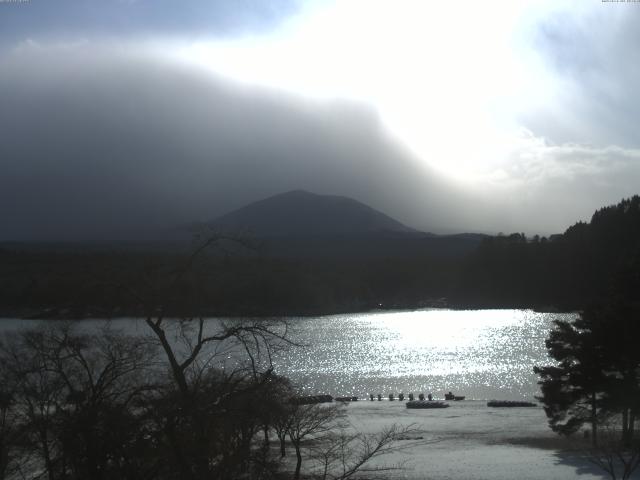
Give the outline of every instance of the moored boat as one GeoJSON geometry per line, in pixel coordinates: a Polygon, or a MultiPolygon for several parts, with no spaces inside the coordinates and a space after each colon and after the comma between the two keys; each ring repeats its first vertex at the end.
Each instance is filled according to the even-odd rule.
{"type": "Polygon", "coordinates": [[[445,408],[450,407],[448,403],[440,401],[413,400],[406,403],[406,408],[416,409],[439,408],[445,408]]]}
{"type": "Polygon", "coordinates": [[[445,393],[444,398],[445,396],[445,400],[452,401],[452,400],[456,401],[460,401],[465,399],[467,397],[463,396],[459,396],[455,395],[450,391],[447,393],[445,393]]]}
{"type": "Polygon", "coordinates": [[[539,405],[532,402],[524,401],[520,401],[498,400],[492,400],[487,402],[487,407],[535,407],[539,405]]]}

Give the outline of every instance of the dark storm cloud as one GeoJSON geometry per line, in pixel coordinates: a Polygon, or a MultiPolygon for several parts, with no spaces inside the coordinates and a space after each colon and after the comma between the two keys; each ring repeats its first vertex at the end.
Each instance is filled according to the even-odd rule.
{"type": "Polygon", "coordinates": [[[272,28],[298,8],[298,0],[188,0],[184,1],[170,0],[38,0],[20,1],[0,2],[0,39],[13,40],[59,38],[69,39],[81,37],[134,35],[138,36],[151,35],[223,36],[250,31],[262,31],[272,28]]]}
{"type": "Polygon", "coordinates": [[[418,164],[389,139],[373,112],[359,105],[341,102],[325,103],[304,102],[265,90],[239,86],[217,79],[204,71],[154,60],[141,53],[114,54],[110,49],[85,46],[40,47],[31,45],[5,56],[0,78],[0,116],[2,175],[0,179],[1,240],[19,240],[124,238],[152,229],[169,227],[184,222],[209,219],[252,200],[296,188],[353,196],[417,228],[462,229],[466,223],[464,210],[455,193],[418,164]]]}
{"type": "Polygon", "coordinates": [[[528,133],[488,177],[461,187],[443,179],[426,166],[431,159],[416,159],[390,137],[373,109],[355,103],[313,101],[227,81],[189,64],[177,54],[191,35],[205,35],[210,25],[221,35],[237,28],[264,28],[286,17],[291,2],[215,2],[209,15],[204,2],[159,2],[164,9],[144,15],[151,3],[81,1],[74,12],[71,2],[33,2],[0,7],[0,34],[13,38],[0,53],[0,240],[105,239],[129,237],[191,221],[209,219],[248,202],[293,189],[352,196],[416,228],[439,232],[455,231],[550,233],[560,232],[579,219],[587,219],[595,209],[635,193],[640,183],[640,150],[636,133],[640,104],[636,88],[640,80],[638,33],[633,27],[640,9],[627,10],[629,17],[611,13],[599,20],[589,7],[575,15],[552,14],[536,25],[535,47],[548,68],[557,101],[540,103],[517,118],[528,133]],[[175,18],[168,15],[170,8],[185,4],[192,9],[175,18]],[[27,15],[29,4],[42,9],[38,17],[27,15]],[[264,5],[273,6],[273,16],[257,14],[264,5]],[[47,19],[47,13],[56,4],[62,10],[47,19]],[[131,33],[116,40],[118,29],[131,33]],[[176,42],[166,39],[176,32],[176,42]],[[244,15],[236,6],[247,6],[244,15]]]}

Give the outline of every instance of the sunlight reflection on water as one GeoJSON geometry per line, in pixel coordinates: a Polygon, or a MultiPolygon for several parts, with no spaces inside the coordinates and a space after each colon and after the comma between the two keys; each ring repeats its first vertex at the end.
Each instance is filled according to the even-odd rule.
{"type": "MultiPolygon", "coordinates": [[[[436,398],[441,398],[450,390],[469,399],[505,399],[532,398],[538,391],[533,366],[549,363],[544,343],[554,319],[572,319],[575,315],[539,313],[527,310],[472,310],[462,311],[434,309],[417,311],[376,312],[290,319],[293,330],[293,340],[307,347],[292,348],[277,355],[274,361],[277,373],[290,377],[303,392],[311,394],[354,395],[365,398],[370,393],[386,396],[390,393],[433,393],[436,398]]],[[[142,319],[123,319],[112,320],[111,325],[136,335],[149,333],[142,319]]],[[[35,326],[43,322],[9,319],[1,319],[0,331],[35,326]]],[[[104,324],[105,320],[88,320],[80,323],[81,328],[92,329],[104,324]]],[[[207,329],[216,329],[220,320],[210,319],[207,329]]]]}
{"type": "Polygon", "coordinates": [[[480,310],[476,311],[425,310],[409,312],[385,312],[296,319],[295,340],[309,346],[304,349],[293,349],[282,355],[276,361],[277,371],[291,377],[305,392],[365,396],[369,393],[380,393],[385,397],[391,392],[432,392],[436,398],[443,397],[444,392],[451,390],[470,399],[531,397],[537,393],[536,377],[531,369],[534,365],[548,363],[544,342],[554,318],[566,318],[567,314],[547,314],[521,310],[480,310]]]}

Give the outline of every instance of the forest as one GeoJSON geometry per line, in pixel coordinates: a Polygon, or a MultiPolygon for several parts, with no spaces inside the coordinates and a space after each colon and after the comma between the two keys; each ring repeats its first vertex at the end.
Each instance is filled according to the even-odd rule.
{"type": "MultiPolygon", "coordinates": [[[[418,251],[410,256],[378,252],[370,256],[346,256],[301,257],[262,255],[259,251],[220,253],[221,242],[215,242],[177,283],[168,280],[192,253],[187,249],[69,245],[61,246],[6,244],[0,247],[0,313],[4,316],[53,318],[105,317],[142,314],[145,306],[127,290],[152,292],[164,299],[166,312],[178,316],[186,312],[203,315],[256,316],[283,315],[309,315],[370,310],[443,306],[454,308],[527,308],[555,311],[568,311],[580,308],[586,303],[605,295],[615,275],[622,270],[638,271],[640,254],[640,197],[635,196],[594,212],[590,222],[578,222],[563,233],[548,238],[517,233],[485,237],[475,246],[444,255],[418,251]]],[[[215,233],[208,240],[217,240],[215,233]]]]}
{"type": "Polygon", "coordinates": [[[622,272],[638,274],[640,267],[640,196],[633,196],[614,205],[603,208],[594,213],[589,223],[579,222],[570,227],[561,235],[555,235],[547,239],[536,236],[528,238],[523,234],[516,233],[506,236],[489,237],[466,259],[462,273],[459,277],[455,296],[461,304],[484,307],[503,307],[544,308],[553,307],[559,310],[576,310],[596,301],[601,301],[609,295],[613,282],[622,272]]]}

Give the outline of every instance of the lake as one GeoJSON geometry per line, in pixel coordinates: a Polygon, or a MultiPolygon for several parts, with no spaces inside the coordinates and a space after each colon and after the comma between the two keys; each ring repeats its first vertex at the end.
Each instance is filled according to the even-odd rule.
{"type": "MultiPolygon", "coordinates": [[[[438,399],[450,390],[469,399],[532,399],[537,392],[537,377],[531,369],[549,362],[544,343],[554,319],[572,319],[575,314],[552,314],[521,310],[462,310],[429,309],[416,311],[374,312],[291,319],[294,341],[305,344],[278,355],[274,360],[277,372],[290,377],[306,393],[327,393],[335,396],[346,395],[366,396],[370,393],[387,395],[392,392],[432,393],[438,399]]],[[[147,332],[143,322],[133,319],[112,320],[114,326],[135,333],[147,332]]],[[[4,319],[0,321],[0,329],[5,330],[37,324],[41,322],[4,319]]],[[[98,324],[98,319],[81,322],[86,326],[98,324]]],[[[212,318],[211,327],[218,322],[212,318]]]]}
{"type": "Polygon", "coordinates": [[[472,399],[507,398],[511,399],[532,398],[537,392],[537,377],[532,370],[533,366],[549,363],[544,343],[555,318],[572,319],[574,314],[551,314],[522,310],[432,310],[368,313],[297,319],[296,340],[309,345],[304,349],[293,349],[277,361],[278,371],[285,373],[309,392],[364,396],[370,393],[387,395],[391,392],[432,393],[440,399],[449,390],[472,399]]]}
{"type": "MultiPolygon", "coordinates": [[[[452,479],[505,480],[515,478],[545,480],[554,478],[587,480],[603,478],[599,470],[590,463],[581,450],[575,450],[571,443],[559,438],[549,429],[543,408],[488,408],[484,400],[492,398],[532,400],[537,391],[537,378],[531,367],[549,363],[544,344],[554,319],[573,319],[575,314],[550,314],[521,310],[492,310],[460,311],[433,309],[416,311],[376,312],[290,319],[295,328],[293,339],[308,346],[289,350],[275,358],[277,372],[289,376],[301,386],[304,392],[365,397],[368,393],[431,393],[441,398],[448,389],[467,397],[468,401],[452,402],[449,409],[407,409],[402,402],[357,402],[346,406],[349,424],[358,431],[375,433],[393,424],[412,425],[424,440],[405,446],[380,460],[383,464],[403,464],[407,467],[394,478],[447,480],[452,479]]],[[[111,322],[113,326],[135,334],[144,334],[148,329],[140,319],[119,319],[111,322]]],[[[22,328],[43,322],[0,319],[0,331],[22,328]]],[[[78,324],[84,329],[94,329],[105,321],[87,320],[78,324]]],[[[214,329],[220,320],[211,319],[208,327],[214,329]]]]}

